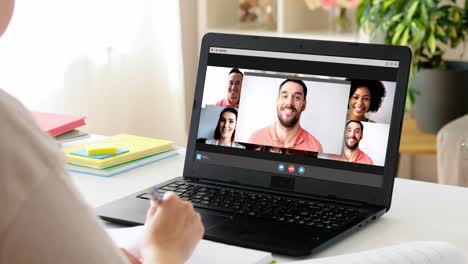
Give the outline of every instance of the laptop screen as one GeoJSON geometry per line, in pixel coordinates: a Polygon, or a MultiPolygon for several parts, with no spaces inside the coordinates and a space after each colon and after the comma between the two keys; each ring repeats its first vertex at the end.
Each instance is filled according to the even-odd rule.
{"type": "Polygon", "coordinates": [[[381,187],[385,163],[399,61],[316,55],[214,47],[210,47],[206,72],[194,160],[195,165],[209,164],[213,165],[248,169],[275,174],[312,178],[377,187],[381,187]],[[330,176],[326,174],[318,173],[317,168],[332,168],[350,172],[330,176]]]}

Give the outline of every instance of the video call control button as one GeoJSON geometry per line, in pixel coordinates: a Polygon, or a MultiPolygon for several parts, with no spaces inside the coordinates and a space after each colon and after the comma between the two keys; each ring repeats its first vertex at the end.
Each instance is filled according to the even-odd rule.
{"type": "Polygon", "coordinates": [[[294,173],[295,169],[295,166],[293,165],[289,165],[288,168],[288,172],[290,173],[294,173]]]}
{"type": "Polygon", "coordinates": [[[278,163],[278,168],[277,168],[279,172],[284,172],[285,170],[285,165],[281,163],[279,165],[278,163]]]}
{"type": "Polygon", "coordinates": [[[304,174],[305,172],[305,168],[302,166],[301,165],[298,169],[298,173],[300,174],[304,174]]]}

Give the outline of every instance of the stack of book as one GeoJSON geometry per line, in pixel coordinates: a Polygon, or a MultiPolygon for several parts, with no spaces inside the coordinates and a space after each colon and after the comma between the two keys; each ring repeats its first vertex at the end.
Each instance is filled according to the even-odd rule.
{"type": "Polygon", "coordinates": [[[86,125],[85,117],[81,116],[76,116],[61,114],[54,113],[36,112],[32,112],[33,117],[36,121],[40,128],[45,132],[52,136],[56,139],[58,143],[64,143],[69,141],[81,139],[85,138],[90,136],[88,134],[76,129],[76,128],[86,125]]]}
{"type": "Polygon", "coordinates": [[[115,136],[87,143],[100,144],[113,144],[118,148],[117,153],[113,154],[101,155],[95,156],[87,155],[86,149],[86,145],[79,145],[65,148],[64,150],[67,160],[67,169],[71,171],[88,174],[108,177],[133,169],[146,165],[150,163],[177,155],[178,151],[175,147],[175,142],[164,140],[125,134],[120,134],[115,136]]]}

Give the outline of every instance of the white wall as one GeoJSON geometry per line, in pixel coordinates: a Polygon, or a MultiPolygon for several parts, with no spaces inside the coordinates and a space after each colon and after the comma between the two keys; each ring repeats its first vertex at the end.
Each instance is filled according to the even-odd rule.
{"type": "MultiPolygon", "coordinates": [[[[17,97],[31,110],[59,112],[86,116],[88,125],[83,129],[88,132],[111,135],[123,132],[174,140],[183,147],[187,141],[187,117],[191,109],[193,97],[193,88],[189,92],[189,97],[185,91],[185,87],[195,86],[196,58],[198,53],[188,50],[182,60],[181,19],[192,19],[191,25],[195,25],[196,17],[181,17],[182,10],[179,4],[186,7],[190,1],[168,1],[159,3],[149,0],[122,1],[102,0],[98,1],[88,0],[77,1],[67,0],[46,0],[42,1],[16,1],[15,13],[8,32],[0,40],[0,87],[17,97]],[[191,65],[185,66],[184,61],[192,61],[191,65]],[[192,77],[184,74],[191,69],[192,77]]],[[[196,43],[196,34],[192,36],[184,35],[183,43],[196,43]]]]}
{"type": "Polygon", "coordinates": [[[385,158],[386,153],[387,149],[389,130],[390,125],[377,123],[362,122],[364,126],[363,137],[359,144],[359,148],[370,157],[373,161],[374,165],[384,166],[385,158]]]}
{"type": "Polygon", "coordinates": [[[207,105],[206,107],[201,109],[201,112],[199,125],[198,129],[197,138],[203,138],[210,139],[214,137],[214,133],[218,123],[220,113],[226,107],[219,107],[211,105],[207,105]]]}
{"type": "MultiPolygon", "coordinates": [[[[300,121],[301,126],[319,140],[325,153],[341,153],[341,149],[343,141],[344,126],[346,117],[349,92],[349,84],[343,84],[309,81],[304,81],[308,89],[307,98],[307,105],[306,110],[302,113],[300,121]]],[[[243,85],[239,108],[238,122],[237,127],[235,141],[240,142],[248,142],[248,139],[252,133],[259,129],[270,125],[277,120],[277,116],[276,103],[280,85],[284,78],[274,78],[253,76],[245,75],[243,85]]]]}
{"type": "MultiPolygon", "coordinates": [[[[233,68],[212,66],[208,66],[206,72],[204,91],[202,102],[202,108],[206,105],[213,105],[221,99],[225,98],[227,96],[228,82],[228,74],[233,68]]],[[[245,69],[238,69],[244,74],[245,69]]]]}

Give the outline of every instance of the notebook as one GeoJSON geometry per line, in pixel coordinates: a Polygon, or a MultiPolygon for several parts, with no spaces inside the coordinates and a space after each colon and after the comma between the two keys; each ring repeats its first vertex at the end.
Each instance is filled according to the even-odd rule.
{"type": "Polygon", "coordinates": [[[402,264],[467,264],[466,260],[462,252],[453,245],[446,242],[436,241],[414,241],[392,246],[356,253],[343,255],[332,257],[292,262],[288,264],[343,264],[347,263],[372,264],[391,264],[395,263],[402,264]]]}
{"type": "Polygon", "coordinates": [[[62,114],[39,112],[31,112],[34,118],[42,130],[46,132],[52,136],[57,136],[81,126],[85,125],[85,117],[81,116],[75,116],[62,114]]]}
{"type": "Polygon", "coordinates": [[[103,159],[97,159],[75,155],[71,154],[71,153],[85,148],[84,144],[65,148],[64,151],[67,158],[67,163],[93,168],[98,169],[103,169],[134,160],[149,156],[173,149],[175,146],[175,142],[171,141],[138,136],[126,134],[120,134],[115,136],[87,143],[112,143],[116,144],[118,148],[128,150],[128,152],[118,155],[103,159]]]}
{"type": "MultiPolygon", "coordinates": [[[[201,240],[197,246],[190,259],[185,263],[190,264],[209,264],[213,263],[234,264],[264,264],[271,263],[273,259],[272,254],[268,252],[244,248],[205,240],[201,240]]],[[[108,233],[116,245],[121,248],[124,248],[138,258],[142,258],[139,251],[144,232],[144,226],[139,226],[127,228],[108,229],[108,233]]]]}
{"type": "Polygon", "coordinates": [[[95,169],[87,167],[76,165],[71,164],[67,164],[66,167],[69,171],[98,176],[109,177],[141,167],[152,163],[178,155],[178,149],[174,149],[146,157],[132,161],[122,164],[110,167],[103,169],[95,169]]]}

